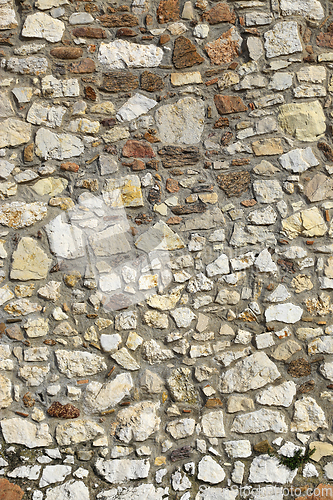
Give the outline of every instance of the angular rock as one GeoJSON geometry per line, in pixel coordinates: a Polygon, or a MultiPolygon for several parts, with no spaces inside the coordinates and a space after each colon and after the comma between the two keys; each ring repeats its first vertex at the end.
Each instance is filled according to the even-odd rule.
{"type": "Polygon", "coordinates": [[[48,465],[43,470],[42,476],[40,480],[39,487],[44,487],[57,482],[63,482],[67,476],[71,473],[73,467],[66,465],[48,465]]]}
{"type": "Polygon", "coordinates": [[[49,427],[46,423],[34,424],[22,418],[14,417],[15,418],[3,419],[0,422],[3,436],[7,444],[21,444],[29,448],[33,448],[50,446],[53,442],[52,437],[49,432],[49,427]]]}
{"type": "MultiPolygon", "coordinates": [[[[0,495],[1,500],[22,500],[23,497],[25,493],[24,492],[20,487],[19,485],[12,483],[11,483],[6,479],[1,477],[0,482],[0,487],[1,497],[0,495]]],[[[1,8],[0,11],[1,13],[1,8]]]]}
{"type": "Polygon", "coordinates": [[[164,83],[163,79],[159,76],[155,74],[148,71],[144,71],[141,75],[140,84],[141,82],[141,89],[145,90],[148,92],[155,92],[160,90],[164,87],[164,83]]]}
{"type": "Polygon", "coordinates": [[[209,10],[204,12],[203,19],[207,22],[212,25],[218,24],[222,22],[226,22],[234,24],[236,20],[236,17],[234,13],[230,8],[228,4],[220,2],[213,7],[209,10]]]}
{"type": "Polygon", "coordinates": [[[277,23],[272,30],[267,31],[264,35],[265,42],[264,43],[267,58],[276,57],[282,55],[287,55],[302,51],[302,45],[298,30],[298,24],[294,21],[282,21],[284,22],[277,23]]]}
{"type": "Polygon", "coordinates": [[[270,386],[263,390],[258,393],[256,397],[256,401],[260,404],[272,406],[281,406],[288,407],[292,404],[294,396],[296,395],[296,384],[291,381],[287,381],[277,386],[270,386]]]}
{"type": "Polygon", "coordinates": [[[151,158],[155,157],[155,153],[149,144],[143,141],[139,141],[131,139],[129,139],[125,144],[122,151],[122,156],[129,158],[133,157],[136,158],[151,158]]]}
{"type": "Polygon", "coordinates": [[[319,165],[319,162],[313,153],[312,148],[309,147],[305,149],[295,149],[281,156],[279,159],[281,166],[287,170],[291,171],[295,173],[300,173],[305,171],[312,167],[319,165]]]}
{"type": "Polygon", "coordinates": [[[279,411],[266,409],[262,409],[257,411],[241,415],[235,417],[231,428],[231,432],[244,433],[250,434],[251,433],[258,433],[270,431],[277,433],[286,433],[288,430],[288,426],[285,420],[285,416],[281,413],[279,411]]]}
{"type": "Polygon", "coordinates": [[[324,411],[322,409],[313,398],[304,396],[301,399],[295,402],[295,408],[292,422],[291,423],[291,431],[302,432],[316,431],[319,428],[328,428],[324,411]]]}
{"type": "Polygon", "coordinates": [[[310,102],[285,104],[280,107],[278,119],[280,127],[287,133],[301,141],[313,142],[323,135],[326,129],[326,120],[320,101],[316,100],[310,102]]]}
{"type": "Polygon", "coordinates": [[[56,350],[55,353],[59,371],[65,374],[68,378],[79,377],[83,377],[89,375],[93,375],[107,369],[107,367],[103,357],[84,351],[78,351],[56,350]]]}
{"type": "MultiPolygon", "coordinates": [[[[139,22],[136,16],[132,14],[126,13],[121,14],[105,14],[99,17],[100,22],[103,26],[108,28],[121,27],[131,27],[138,26],[139,22]]],[[[82,24],[81,22],[76,24],[82,24]]]]}
{"type": "Polygon", "coordinates": [[[62,446],[66,446],[80,443],[88,441],[94,439],[99,436],[104,435],[105,430],[101,426],[94,422],[90,420],[79,419],[71,421],[58,424],[56,428],[56,438],[58,445],[62,446]]]}
{"type": "Polygon", "coordinates": [[[20,241],[12,256],[12,262],[10,275],[11,279],[17,279],[21,281],[27,281],[33,279],[41,280],[47,277],[48,272],[52,259],[48,258],[45,252],[40,248],[35,239],[28,237],[23,237],[20,241]]]}
{"type": "Polygon", "coordinates": [[[224,442],[225,450],[229,457],[234,458],[246,458],[252,455],[251,445],[250,441],[246,440],[238,440],[236,441],[230,441],[224,442]]]}
{"type": "Polygon", "coordinates": [[[213,412],[205,413],[201,420],[202,431],[204,435],[210,438],[218,438],[225,437],[224,419],[222,411],[215,411],[213,412]]]}
{"type": "Polygon", "coordinates": [[[113,407],[122,400],[125,396],[129,396],[131,389],[134,387],[132,378],[129,373],[121,373],[112,380],[104,384],[97,382],[90,382],[86,389],[85,398],[85,402],[88,408],[95,412],[103,411],[111,407],[113,407]]]}
{"type": "Polygon", "coordinates": [[[1,205],[0,210],[0,222],[2,225],[16,229],[19,229],[24,227],[28,227],[45,218],[47,214],[47,208],[45,203],[39,202],[30,203],[16,202],[11,203],[5,203],[1,205]]]}
{"type": "Polygon", "coordinates": [[[156,67],[161,63],[163,56],[163,50],[155,45],[141,45],[118,39],[108,44],[101,43],[98,54],[98,59],[104,70],[121,69],[135,67],[156,67]]]}
{"type": "Polygon", "coordinates": [[[13,1],[11,0],[7,1],[3,0],[0,6],[0,30],[5,30],[12,29],[18,26],[16,15],[14,8],[13,1]]]}
{"type": "Polygon", "coordinates": [[[104,76],[103,81],[100,88],[112,93],[121,92],[126,92],[137,89],[139,85],[139,78],[135,75],[126,71],[110,71],[104,76]]]}
{"type": "Polygon", "coordinates": [[[283,16],[293,16],[291,15],[301,16],[314,21],[319,21],[324,18],[324,12],[323,8],[321,4],[318,0],[280,0],[280,7],[283,16]]]}
{"type": "Polygon", "coordinates": [[[198,54],[196,46],[188,39],[184,36],[180,36],[175,40],[173,53],[172,57],[172,61],[175,67],[179,69],[190,67],[204,62],[204,58],[198,54]]]}
{"type": "Polygon", "coordinates": [[[285,485],[292,482],[294,478],[297,473],[297,470],[291,470],[287,467],[285,465],[281,465],[279,461],[276,457],[271,457],[268,455],[262,455],[258,457],[255,457],[251,464],[250,469],[249,482],[254,483],[260,483],[264,482],[269,483],[273,482],[285,485]]]}
{"type": "Polygon", "coordinates": [[[184,418],[186,419],[174,420],[168,423],[166,427],[166,431],[170,433],[173,438],[177,440],[180,439],[193,435],[195,427],[195,421],[196,420],[188,418],[184,418]]]}
{"type": "Polygon", "coordinates": [[[71,480],[63,484],[54,488],[50,488],[46,490],[46,495],[45,500],[90,500],[89,489],[82,481],[71,480]]]}
{"type": "Polygon", "coordinates": [[[113,484],[119,484],[129,480],[145,479],[149,474],[150,464],[149,459],[145,460],[132,460],[128,459],[114,460],[104,460],[100,458],[96,461],[95,466],[98,474],[100,474],[107,481],[113,484]]]}
{"type": "Polygon", "coordinates": [[[283,192],[279,181],[275,180],[255,180],[253,183],[253,188],[256,199],[259,203],[271,203],[279,200],[283,198],[283,192]]]}
{"type": "Polygon", "coordinates": [[[331,179],[323,174],[317,173],[311,180],[311,181],[306,184],[305,188],[304,193],[310,202],[316,202],[321,201],[327,199],[333,199],[333,183],[331,179]]]}
{"type": "Polygon", "coordinates": [[[115,434],[119,440],[126,443],[130,443],[132,440],[141,442],[146,440],[159,429],[161,420],[157,415],[157,411],[160,406],[159,402],[155,403],[148,401],[144,401],[123,409],[118,412],[117,418],[114,424],[115,428],[115,434]]]}
{"type": "Polygon", "coordinates": [[[36,147],[35,153],[44,159],[54,159],[61,160],[75,156],[80,156],[84,150],[84,145],[80,139],[70,134],[56,134],[47,129],[41,128],[37,131],[35,139],[36,147]]]}
{"type": "Polygon", "coordinates": [[[218,39],[207,44],[206,43],[205,49],[210,59],[212,64],[220,64],[231,63],[241,52],[241,47],[243,40],[238,31],[234,26],[227,31],[222,34],[218,39]]]}
{"type": "Polygon", "coordinates": [[[185,245],[179,236],[174,232],[162,221],[160,221],[147,231],[138,237],[135,242],[135,246],[140,249],[148,253],[153,250],[173,250],[180,249],[185,247],[185,245]]]}
{"type": "Polygon", "coordinates": [[[65,30],[65,26],[63,22],[57,19],[55,19],[44,13],[38,12],[28,16],[25,21],[21,32],[22,36],[26,37],[39,38],[43,38],[52,43],[60,41],[62,37],[65,30]]]}
{"type": "Polygon", "coordinates": [[[143,114],[145,114],[157,104],[157,101],[150,99],[143,95],[137,93],[128,100],[118,111],[116,117],[119,122],[130,121],[135,119],[143,114]]]}
{"type": "Polygon", "coordinates": [[[9,407],[13,401],[12,396],[12,384],[10,379],[5,376],[1,374],[0,375],[0,408],[3,409],[9,407]]]}
{"type": "Polygon", "coordinates": [[[222,95],[218,94],[214,96],[214,102],[218,112],[220,115],[227,114],[242,112],[248,109],[240,97],[236,96],[222,95]]]}
{"type": "Polygon", "coordinates": [[[68,259],[72,259],[84,256],[85,254],[85,243],[83,237],[83,233],[81,229],[69,223],[65,222],[66,218],[62,213],[52,220],[44,227],[48,237],[51,251],[58,257],[68,259]]]}
{"type": "Polygon", "coordinates": [[[17,146],[21,144],[29,142],[31,135],[32,130],[31,125],[15,118],[9,118],[0,122],[0,148],[11,146],[17,146]]]}
{"type": "Polygon", "coordinates": [[[197,478],[202,481],[207,482],[211,484],[216,484],[221,482],[225,477],[225,473],[222,467],[211,457],[211,456],[207,455],[202,458],[198,464],[198,473],[197,478]]]}
{"type": "Polygon", "coordinates": [[[240,361],[222,375],[220,383],[220,389],[222,393],[245,392],[249,390],[256,389],[264,386],[268,383],[273,381],[279,378],[280,374],[276,366],[268,357],[264,352],[257,352],[256,353],[240,361]]]}
{"type": "Polygon", "coordinates": [[[172,399],[177,402],[182,402],[190,404],[194,404],[199,401],[198,397],[198,393],[194,385],[191,381],[191,369],[183,367],[173,370],[171,376],[167,380],[167,386],[170,392],[172,399]]]}
{"type": "Polygon", "coordinates": [[[229,174],[219,175],[217,178],[217,182],[220,188],[226,193],[229,198],[234,196],[238,197],[244,192],[246,192],[250,185],[251,179],[249,171],[241,171],[239,172],[234,172],[229,174]]]}

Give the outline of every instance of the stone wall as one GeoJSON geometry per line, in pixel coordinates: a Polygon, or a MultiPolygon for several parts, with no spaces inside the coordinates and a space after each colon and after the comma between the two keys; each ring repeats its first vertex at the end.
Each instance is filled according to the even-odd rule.
{"type": "MultiPolygon", "coordinates": [[[[287,488],[298,488],[296,495],[313,498],[309,489],[333,480],[332,404],[333,400],[333,329],[331,296],[333,288],[333,161],[332,134],[333,4],[328,0],[176,0],[116,2],[57,0],[0,0],[0,308],[0,500],[235,500],[241,498],[282,500],[287,488]]],[[[333,490],[318,489],[316,498],[333,498],[333,490]]]]}

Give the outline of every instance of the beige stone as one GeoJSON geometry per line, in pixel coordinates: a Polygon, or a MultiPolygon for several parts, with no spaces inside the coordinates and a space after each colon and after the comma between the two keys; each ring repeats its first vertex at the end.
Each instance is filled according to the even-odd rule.
{"type": "Polygon", "coordinates": [[[171,79],[171,84],[174,86],[180,86],[190,84],[195,84],[202,83],[201,73],[199,72],[189,72],[185,73],[171,73],[170,77],[171,79]]]}
{"type": "Polygon", "coordinates": [[[38,280],[46,278],[52,259],[48,258],[44,250],[42,250],[34,239],[29,237],[23,237],[20,241],[16,249],[13,253],[13,260],[10,275],[11,279],[17,279],[22,281],[26,281],[32,279],[36,279],[38,280]]]}
{"type": "Polygon", "coordinates": [[[326,119],[320,102],[317,100],[309,102],[284,104],[280,108],[278,119],[280,127],[287,133],[301,141],[308,142],[313,142],[323,135],[326,129],[326,119]]]}

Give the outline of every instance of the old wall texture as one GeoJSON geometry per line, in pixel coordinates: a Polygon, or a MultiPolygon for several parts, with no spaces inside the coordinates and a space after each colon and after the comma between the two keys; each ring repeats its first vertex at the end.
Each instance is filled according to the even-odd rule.
{"type": "MultiPolygon", "coordinates": [[[[299,496],[313,498],[308,488],[333,483],[333,436],[332,425],[333,381],[333,222],[333,106],[333,3],[328,0],[160,0],[107,1],[53,0],[0,0],[0,308],[0,500],[235,500],[239,498],[282,500],[293,485],[299,496]],[[316,451],[303,462],[293,455],[316,451]]],[[[318,490],[316,498],[333,498],[332,491],[318,490]]]]}

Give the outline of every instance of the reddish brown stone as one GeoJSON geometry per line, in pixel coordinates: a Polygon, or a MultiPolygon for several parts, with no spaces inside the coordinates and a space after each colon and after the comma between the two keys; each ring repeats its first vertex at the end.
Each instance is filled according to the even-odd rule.
{"type": "Polygon", "coordinates": [[[304,383],[298,388],[298,392],[302,394],[308,393],[312,391],[315,387],[315,382],[314,380],[310,380],[304,383]]]}
{"type": "Polygon", "coordinates": [[[20,486],[13,483],[10,483],[7,479],[3,478],[1,479],[0,480],[0,500],[21,500],[24,494],[24,492],[20,487],[20,486]]]}
{"type": "Polygon", "coordinates": [[[76,407],[69,403],[64,405],[63,405],[59,402],[53,402],[47,411],[47,412],[50,416],[58,418],[71,419],[76,418],[80,416],[80,411],[76,407]]]}
{"type": "Polygon", "coordinates": [[[317,45],[322,47],[333,48],[333,33],[326,33],[320,32],[317,37],[316,39],[317,45]]]}
{"type": "Polygon", "coordinates": [[[99,19],[104,27],[110,28],[117,27],[130,27],[137,26],[139,23],[138,19],[135,15],[126,13],[124,14],[106,14],[99,17],[99,19]]]}
{"type": "Polygon", "coordinates": [[[161,141],[157,135],[156,137],[156,131],[153,133],[149,131],[147,131],[144,135],[144,139],[151,143],[156,143],[161,142],[161,141]]]}
{"type": "Polygon", "coordinates": [[[124,157],[145,158],[151,158],[155,157],[155,153],[149,144],[143,141],[129,139],[123,147],[122,154],[124,157]]]}
{"type": "Polygon", "coordinates": [[[13,340],[19,341],[23,341],[24,339],[24,337],[21,329],[19,325],[17,324],[12,325],[14,326],[8,326],[6,329],[6,335],[13,340]]]}
{"type": "Polygon", "coordinates": [[[6,331],[6,324],[4,323],[0,323],[0,336],[4,334],[6,331]]]}
{"type": "Polygon", "coordinates": [[[179,0],[161,0],[158,7],[157,12],[157,19],[160,24],[169,23],[167,22],[175,21],[179,20],[180,15],[179,4],[179,0]]]}
{"type": "Polygon", "coordinates": [[[182,218],[178,216],[173,216],[175,217],[171,217],[165,222],[169,225],[177,225],[181,223],[182,219],[182,218]]]}
{"type": "Polygon", "coordinates": [[[166,34],[162,34],[160,37],[159,42],[160,45],[163,45],[169,42],[171,38],[170,35],[166,34]]]}
{"type": "Polygon", "coordinates": [[[233,137],[233,133],[229,131],[222,135],[221,140],[221,142],[220,140],[222,146],[227,146],[229,144],[233,137]]]}
{"type": "Polygon", "coordinates": [[[228,197],[234,197],[232,196],[238,197],[244,192],[248,190],[251,180],[250,173],[247,171],[241,171],[239,172],[234,172],[227,174],[220,175],[217,177],[217,181],[220,188],[226,193],[228,197]]]}
{"type": "Polygon", "coordinates": [[[226,32],[221,35],[218,39],[206,44],[205,49],[210,59],[213,64],[220,64],[231,63],[235,57],[237,57],[241,52],[241,48],[242,40],[237,32],[236,28],[232,27],[226,32]]]}
{"type": "Polygon", "coordinates": [[[73,162],[65,162],[61,164],[61,170],[73,172],[77,173],[80,167],[79,166],[79,165],[73,162]]]}
{"type": "Polygon", "coordinates": [[[85,98],[90,100],[92,101],[96,101],[97,97],[96,91],[90,86],[88,86],[84,88],[85,98]]]}
{"type": "Polygon", "coordinates": [[[24,148],[24,162],[29,162],[33,161],[34,157],[34,144],[32,143],[30,144],[24,148]]]}
{"type": "Polygon", "coordinates": [[[108,128],[115,126],[117,122],[115,118],[106,118],[104,119],[103,119],[99,122],[105,127],[110,127],[108,128]]]}
{"type": "Polygon", "coordinates": [[[159,76],[155,74],[148,71],[144,71],[141,75],[141,88],[149,92],[154,92],[160,90],[164,87],[164,83],[163,79],[159,76]]]}
{"type": "Polygon", "coordinates": [[[333,500],[333,485],[325,484],[322,484],[322,483],[315,487],[315,485],[312,486],[313,494],[305,497],[298,497],[298,500],[333,500]]]}
{"type": "Polygon", "coordinates": [[[113,71],[104,76],[103,82],[100,88],[107,91],[116,93],[119,92],[125,92],[133,90],[139,87],[139,80],[138,76],[128,72],[124,71],[113,71]]]}
{"type": "Polygon", "coordinates": [[[234,24],[236,20],[236,16],[234,12],[229,8],[228,4],[220,2],[213,7],[208,11],[203,14],[203,19],[209,23],[209,24],[214,25],[223,22],[228,22],[234,24]]]}
{"type": "Polygon", "coordinates": [[[35,400],[30,392],[26,392],[28,393],[25,393],[23,397],[22,396],[23,403],[25,407],[32,407],[34,406],[36,401],[35,400]]]}
{"type": "Polygon", "coordinates": [[[219,114],[224,115],[222,114],[227,114],[246,111],[248,109],[240,97],[236,96],[222,95],[214,95],[214,101],[215,105],[219,114]]]}
{"type": "Polygon", "coordinates": [[[179,191],[179,183],[175,179],[169,178],[166,181],[166,190],[171,193],[174,193],[179,191]]]}
{"type": "Polygon", "coordinates": [[[83,52],[83,49],[79,47],[74,47],[69,46],[65,47],[58,47],[51,49],[50,54],[54,57],[60,59],[76,59],[82,56],[83,52]]]}
{"type": "Polygon", "coordinates": [[[127,27],[123,27],[123,28],[118,29],[116,33],[116,37],[120,38],[121,37],[133,37],[137,36],[137,33],[133,30],[127,27]]]}
{"type": "Polygon", "coordinates": [[[204,58],[198,54],[196,47],[190,40],[183,36],[179,36],[175,41],[172,59],[174,66],[178,69],[180,69],[193,66],[204,62],[204,58]]]}
{"type": "Polygon", "coordinates": [[[95,63],[92,59],[88,58],[85,58],[79,61],[80,62],[70,64],[69,69],[71,73],[79,74],[86,73],[91,73],[95,72],[96,68],[95,63]]]}
{"type": "Polygon", "coordinates": [[[257,201],[254,199],[250,199],[248,200],[244,200],[241,202],[241,206],[242,204],[243,206],[249,208],[247,207],[251,207],[257,204],[257,201]]]}
{"type": "Polygon", "coordinates": [[[100,28],[90,27],[77,27],[72,32],[73,36],[77,37],[88,38],[105,39],[107,36],[106,31],[100,28]]]}
{"type": "Polygon", "coordinates": [[[130,164],[130,166],[132,171],[138,171],[145,170],[145,164],[142,160],[136,159],[130,164]]]}
{"type": "Polygon", "coordinates": [[[229,126],[229,119],[226,117],[221,117],[215,122],[214,127],[215,128],[224,128],[229,126]]]}

